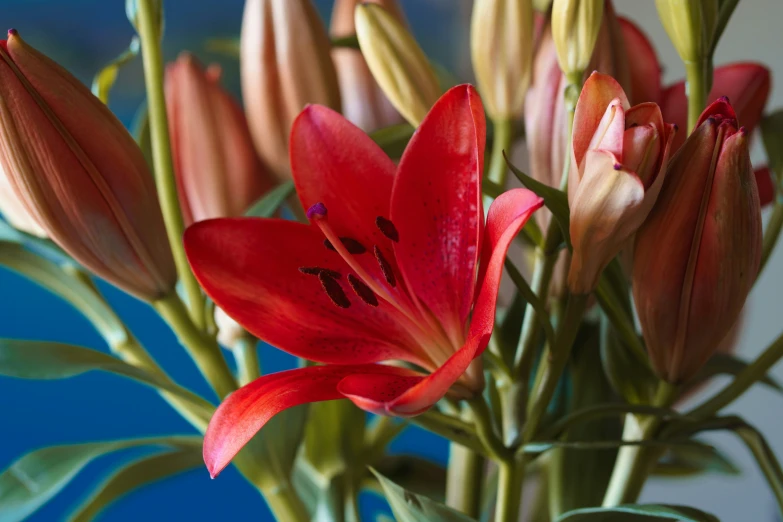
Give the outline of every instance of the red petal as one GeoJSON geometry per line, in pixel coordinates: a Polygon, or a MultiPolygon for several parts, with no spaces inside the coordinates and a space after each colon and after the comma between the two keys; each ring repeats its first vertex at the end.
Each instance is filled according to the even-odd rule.
{"type": "Polygon", "coordinates": [[[755,170],[754,174],[758,189],[761,207],[763,207],[773,202],[775,198],[775,193],[776,191],[773,179],[769,168],[765,166],[755,170]]]}
{"type": "MultiPolygon", "coordinates": [[[[715,69],[712,89],[706,100],[708,104],[716,100],[721,96],[727,96],[737,114],[739,125],[745,126],[749,133],[753,132],[760,119],[770,91],[770,71],[762,65],[748,62],[740,62],[722,66],[715,69]]],[[[675,135],[672,154],[680,148],[691,131],[687,127],[687,100],[684,81],[680,81],[664,90],[661,103],[665,121],[674,123],[682,130],[675,135]]]]}
{"type": "Polygon", "coordinates": [[[401,240],[394,244],[395,255],[407,285],[440,322],[458,346],[464,338],[464,327],[472,304],[475,273],[480,243],[483,214],[481,199],[481,182],[486,131],[483,107],[474,87],[462,85],[452,88],[437,101],[411,140],[402,157],[393,190],[391,215],[401,240]]]}
{"type": "Polygon", "coordinates": [[[203,448],[204,460],[212,478],[216,477],[251,438],[276,414],[286,409],[303,404],[344,398],[337,388],[341,380],[352,374],[372,375],[376,377],[410,375],[410,370],[388,366],[372,365],[329,365],[308,367],[266,375],[250,383],[228,396],[218,408],[212,418],[205,434],[203,448]]]}
{"type": "Polygon", "coordinates": [[[323,237],[317,228],[289,221],[245,218],[206,220],[189,227],[185,234],[185,246],[191,266],[200,283],[217,305],[257,337],[292,354],[319,362],[334,363],[365,363],[393,359],[401,359],[422,364],[421,360],[403,347],[419,348],[387,312],[391,307],[381,300],[378,307],[370,306],[354,295],[346,281],[347,267],[340,255],[324,248],[323,237]],[[338,283],[351,304],[347,309],[336,306],[322,288],[318,276],[301,273],[299,267],[315,267],[332,270],[343,274],[338,283]]]}
{"type": "Polygon", "coordinates": [[[471,319],[468,341],[436,371],[401,395],[392,403],[387,406],[389,411],[399,415],[413,415],[423,412],[440,399],[467,369],[473,359],[484,350],[494,327],[497,295],[507,251],[511,242],[530,217],[532,213],[543,205],[543,200],[527,189],[514,189],[504,193],[494,201],[489,211],[482,252],[482,266],[477,287],[478,295],[471,319]]]}
{"type": "Polygon", "coordinates": [[[642,30],[630,20],[618,16],[627,53],[631,79],[631,103],[635,105],[644,102],[653,102],[658,103],[661,97],[662,90],[661,81],[661,66],[658,60],[654,47],[642,30]]]}
{"type": "Polygon", "coordinates": [[[348,398],[360,408],[375,414],[388,415],[387,405],[416,384],[422,381],[423,377],[416,375],[382,375],[365,373],[349,375],[340,382],[337,388],[342,395],[348,398]]]}

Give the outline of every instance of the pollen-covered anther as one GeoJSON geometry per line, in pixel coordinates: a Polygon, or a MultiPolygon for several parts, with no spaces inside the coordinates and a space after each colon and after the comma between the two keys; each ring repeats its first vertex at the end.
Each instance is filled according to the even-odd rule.
{"type": "Polygon", "coordinates": [[[309,275],[313,275],[317,276],[323,273],[328,276],[334,279],[340,279],[341,275],[339,272],[329,269],[318,267],[299,267],[299,271],[304,274],[309,275]]]}
{"type": "Polygon", "coordinates": [[[396,278],[390,264],[383,255],[380,249],[375,245],[373,249],[377,261],[383,275],[388,284],[393,288],[396,287],[396,278]]]}
{"type": "Polygon", "coordinates": [[[348,282],[354,292],[362,301],[371,306],[377,307],[379,303],[377,297],[371,289],[363,282],[352,274],[347,275],[348,282]]]}
{"type": "MultiPolygon", "coordinates": [[[[341,242],[346,249],[350,254],[356,255],[365,253],[368,250],[358,240],[348,237],[343,236],[339,238],[341,242]]],[[[327,249],[332,251],[336,251],[335,247],[332,244],[328,239],[324,240],[324,245],[327,249]]]]}
{"type": "Polygon", "coordinates": [[[348,308],[351,304],[349,300],[338,281],[324,271],[318,272],[318,277],[323,289],[332,302],[337,306],[341,308],[348,308]]]}
{"type": "Polygon", "coordinates": [[[396,228],[393,223],[389,220],[381,216],[377,216],[375,221],[377,228],[389,239],[395,242],[399,242],[399,234],[396,228]]]}

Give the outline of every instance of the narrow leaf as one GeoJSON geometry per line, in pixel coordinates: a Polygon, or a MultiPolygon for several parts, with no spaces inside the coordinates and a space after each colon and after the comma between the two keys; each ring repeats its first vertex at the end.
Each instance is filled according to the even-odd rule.
{"type": "Polygon", "coordinates": [[[213,406],[199,396],[165,379],[124,362],[109,355],[92,349],[54,342],[0,339],[0,375],[19,378],[48,380],[69,378],[94,370],[98,370],[129,378],[158,389],[166,391],[192,404],[200,415],[209,418],[214,410],[213,406]]]}
{"type": "Polygon", "coordinates": [[[93,460],[109,453],[134,447],[147,446],[166,446],[199,450],[203,439],[199,436],[169,436],[104,442],[98,442],[48,447],[33,451],[21,457],[0,474],[0,522],[17,522],[23,520],[38,509],[59,492],[88,464],[93,460]]]}
{"type": "Polygon", "coordinates": [[[413,493],[401,487],[377,472],[371,469],[383,488],[385,495],[398,522],[470,522],[474,520],[467,516],[427,497],[413,493]]]}
{"type": "Polygon", "coordinates": [[[776,111],[763,117],[760,123],[761,134],[770,167],[777,177],[778,185],[783,179],[783,108],[776,111]]]}
{"type": "Polygon", "coordinates": [[[388,155],[392,158],[400,158],[404,150],[416,129],[409,124],[405,123],[379,129],[369,134],[370,136],[384,151],[388,155]]]}
{"type": "Polygon", "coordinates": [[[203,467],[203,458],[198,448],[189,448],[180,450],[143,457],[126,464],[118,469],[97,486],[91,494],[69,517],[69,522],[89,522],[113,503],[137,489],[151,483],[159,481],[183,472],[198,468],[203,467]]]}
{"type": "Polygon", "coordinates": [[[566,448],[578,450],[596,450],[614,448],[626,446],[651,447],[667,447],[675,445],[683,445],[688,446],[698,444],[693,441],[685,439],[673,439],[661,440],[645,439],[643,440],[612,440],[590,441],[545,441],[528,443],[521,447],[519,451],[523,453],[534,454],[540,454],[555,448],[566,448]]]}
{"type": "MultiPolygon", "coordinates": [[[[750,365],[748,363],[730,354],[722,353],[715,353],[707,362],[700,372],[694,378],[689,387],[695,387],[703,383],[713,377],[719,375],[727,375],[736,377],[750,365]]],[[[783,392],[783,387],[773,378],[768,374],[757,381],[779,392],[783,392]]]]}
{"type": "Polygon", "coordinates": [[[273,216],[284,202],[294,192],[294,185],[293,181],[287,181],[268,192],[252,205],[245,213],[246,216],[251,217],[269,218],[273,216]]]}
{"type": "Polygon", "coordinates": [[[120,68],[127,64],[137,56],[140,50],[140,43],[138,37],[134,36],[128,48],[97,73],[93,80],[92,87],[92,93],[101,100],[104,104],[108,104],[109,94],[117,78],[120,68]]]}
{"type": "MultiPolygon", "coordinates": [[[[403,488],[412,492],[425,495],[438,501],[445,500],[446,469],[441,465],[413,455],[387,455],[376,463],[375,467],[378,472],[403,488]]],[[[378,493],[382,494],[382,489],[379,482],[372,480],[368,485],[374,489],[375,484],[379,487],[378,493]]]]}
{"type": "Polygon", "coordinates": [[[725,455],[712,446],[705,444],[699,444],[691,446],[677,446],[669,448],[653,470],[653,474],[658,476],[679,477],[691,476],[708,472],[713,472],[728,475],[737,475],[741,471],[725,455]]]}
{"type": "Polygon", "coordinates": [[[719,519],[712,515],[692,507],[669,505],[625,505],[614,507],[584,508],[565,513],[556,519],[556,522],[656,522],[661,521],[696,522],[719,522],[719,519]]]}

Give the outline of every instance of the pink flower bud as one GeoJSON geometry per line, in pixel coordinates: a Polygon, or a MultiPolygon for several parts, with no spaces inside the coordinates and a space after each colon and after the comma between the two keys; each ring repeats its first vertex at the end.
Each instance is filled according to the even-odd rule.
{"type": "Polygon", "coordinates": [[[576,107],[572,140],[573,166],[569,178],[569,198],[571,209],[570,232],[573,249],[568,281],[569,289],[575,294],[586,294],[594,289],[604,268],[619,252],[646,218],[654,204],[664,180],[665,167],[675,127],[664,123],[659,106],[649,102],[630,107],[626,96],[618,82],[609,76],[594,72],[585,84],[576,107]]]}
{"type": "Polygon", "coordinates": [[[186,225],[209,218],[239,216],[273,185],[256,154],[244,114],[236,101],[219,84],[220,69],[214,66],[204,70],[194,57],[183,53],[176,61],[167,67],[165,80],[167,105],[173,156],[183,215],[186,225]]]}
{"type": "Polygon", "coordinates": [[[0,213],[8,222],[13,227],[24,232],[41,237],[46,237],[46,233],[34,219],[27,210],[20,199],[16,195],[10,181],[0,165],[0,213]]]}
{"type": "Polygon", "coordinates": [[[65,70],[24,42],[12,29],[6,41],[0,43],[0,161],[14,192],[30,215],[51,238],[85,267],[128,292],[148,300],[159,298],[173,290],[176,279],[176,272],[168,242],[153,180],[141,151],[119,120],[84,86],[65,70]]]}
{"type": "Polygon", "coordinates": [[[736,116],[726,98],[716,101],[704,111],[695,130],[669,164],[665,183],[654,208],[636,236],[633,272],[633,295],[653,368],[660,377],[672,383],[684,382],[694,375],[716,350],[738,318],[759,269],[762,237],[759,195],[749,157],[747,131],[743,128],[738,129],[736,116]]]}

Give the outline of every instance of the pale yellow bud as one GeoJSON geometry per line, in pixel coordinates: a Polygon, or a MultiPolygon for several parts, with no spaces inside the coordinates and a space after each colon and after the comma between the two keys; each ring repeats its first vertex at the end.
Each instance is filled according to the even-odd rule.
{"type": "Polygon", "coordinates": [[[566,76],[572,78],[581,77],[589,65],[601,25],[604,7],[604,0],[554,0],[552,7],[552,18],[551,22],[553,39],[555,43],[560,68],[566,76]]]}
{"type": "Polygon", "coordinates": [[[683,62],[697,62],[706,59],[710,53],[716,25],[718,12],[718,0],[655,0],[660,20],[683,62]]]}

